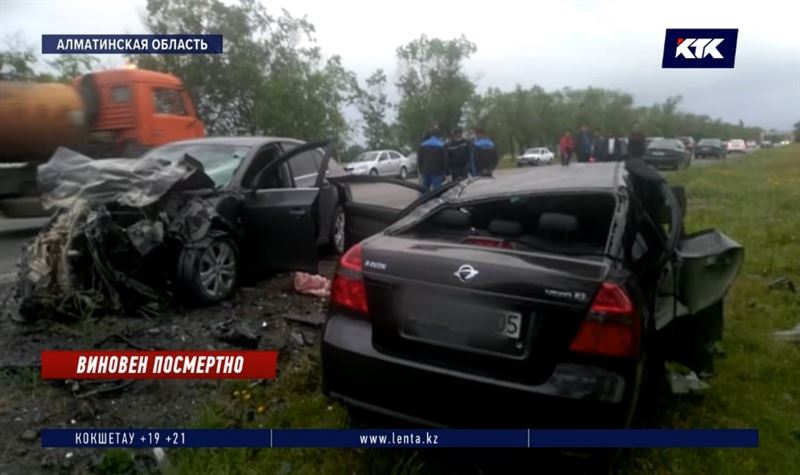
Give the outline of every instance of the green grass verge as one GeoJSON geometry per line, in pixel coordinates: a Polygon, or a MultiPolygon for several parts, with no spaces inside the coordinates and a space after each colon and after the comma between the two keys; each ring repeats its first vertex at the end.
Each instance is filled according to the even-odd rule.
{"type": "MultiPolygon", "coordinates": [[[[697,474],[795,474],[800,466],[800,346],[774,340],[771,333],[800,324],[800,296],[784,290],[768,290],[767,283],[784,275],[800,285],[800,144],[761,151],[738,160],[679,171],[669,177],[672,182],[686,186],[689,203],[687,223],[690,232],[716,226],[746,247],[745,265],[726,302],[725,357],[717,360],[717,375],[705,395],[692,398],[673,398],[657,411],[653,424],[665,428],[757,428],[761,432],[759,449],[658,449],[633,451],[616,463],[614,473],[697,474]]],[[[288,368],[282,367],[279,380],[250,389],[245,383],[225,384],[197,420],[196,427],[307,428],[336,428],[349,426],[345,409],[321,395],[318,356],[314,353],[295,359],[288,368]]],[[[273,450],[222,449],[170,451],[176,474],[324,473],[365,474],[435,473],[437,467],[428,463],[424,453],[412,451],[372,450],[290,449],[273,450]]]]}

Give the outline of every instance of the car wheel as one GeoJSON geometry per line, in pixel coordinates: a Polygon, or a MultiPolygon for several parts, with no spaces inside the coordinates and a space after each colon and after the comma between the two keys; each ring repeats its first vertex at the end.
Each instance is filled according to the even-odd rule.
{"type": "Polygon", "coordinates": [[[369,176],[377,177],[379,174],[377,170],[378,169],[370,169],[369,176]]]}
{"type": "Polygon", "coordinates": [[[404,180],[408,178],[408,172],[406,167],[404,165],[400,170],[400,178],[404,180]]]}
{"type": "Polygon", "coordinates": [[[334,211],[330,232],[328,246],[328,250],[331,254],[338,255],[343,254],[345,250],[345,241],[346,219],[345,214],[342,207],[339,204],[334,211]]]}
{"type": "Polygon", "coordinates": [[[238,285],[239,261],[239,254],[237,245],[227,234],[221,233],[216,236],[207,238],[201,245],[183,249],[179,258],[179,276],[191,302],[203,305],[208,305],[224,300],[232,295],[238,285]]]}

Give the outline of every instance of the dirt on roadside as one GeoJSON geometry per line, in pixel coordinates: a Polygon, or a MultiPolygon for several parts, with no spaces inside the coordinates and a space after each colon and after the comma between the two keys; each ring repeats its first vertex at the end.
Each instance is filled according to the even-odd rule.
{"type": "MultiPolygon", "coordinates": [[[[219,305],[205,308],[174,308],[156,318],[107,316],[66,323],[48,321],[20,324],[5,316],[0,321],[0,465],[0,474],[59,473],[63,474],[96,473],[105,453],[103,449],[45,449],[40,446],[39,432],[43,428],[118,427],[186,428],[205,401],[223,382],[210,380],[107,382],[79,381],[44,381],[39,378],[39,357],[41,350],[77,349],[274,349],[279,351],[278,373],[296,353],[308,351],[317,345],[326,303],[325,299],[294,293],[291,274],[281,274],[239,289],[234,298],[219,305]]],[[[134,473],[154,473],[157,469],[152,451],[136,450],[134,473]]],[[[331,275],[332,263],[326,262],[320,264],[324,274],[331,275]]],[[[12,289],[7,285],[0,288],[0,303],[12,289]]]]}

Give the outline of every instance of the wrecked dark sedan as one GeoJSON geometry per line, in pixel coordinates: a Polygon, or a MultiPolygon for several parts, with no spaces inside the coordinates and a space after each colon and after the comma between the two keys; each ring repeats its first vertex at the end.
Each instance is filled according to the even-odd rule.
{"type": "Polygon", "coordinates": [[[329,182],[329,169],[331,149],[327,142],[305,144],[293,139],[254,137],[212,138],[179,142],[155,149],[140,159],[116,159],[94,160],[66,149],[59,149],[49,162],[39,167],[38,178],[45,208],[56,211],[50,222],[22,251],[18,289],[21,299],[20,313],[30,318],[49,313],[84,314],[95,309],[148,311],[168,299],[176,289],[192,304],[208,304],[227,298],[236,288],[240,275],[247,270],[297,270],[316,272],[319,247],[340,253],[344,245],[344,203],[350,195],[349,187],[329,182]]]}
{"type": "Polygon", "coordinates": [[[665,377],[665,360],[677,361],[699,373],[712,371],[713,346],[722,336],[723,299],[743,263],[743,248],[715,229],[687,235],[683,231],[685,202],[682,188],[671,188],[661,176],[641,160],[527,170],[494,178],[475,178],[445,186],[400,211],[347,202],[347,241],[353,245],[341,258],[333,283],[321,349],[325,393],[357,410],[376,412],[424,425],[467,427],[617,427],[630,425],[642,389],[665,377]]]}

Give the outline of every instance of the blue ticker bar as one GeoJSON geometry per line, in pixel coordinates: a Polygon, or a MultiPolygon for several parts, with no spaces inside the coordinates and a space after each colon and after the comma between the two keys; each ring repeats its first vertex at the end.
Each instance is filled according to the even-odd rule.
{"type": "Polygon", "coordinates": [[[474,429],[194,429],[167,429],[85,428],[81,429],[43,429],[41,433],[41,447],[108,447],[147,448],[151,447],[220,448],[493,448],[654,448],[757,448],[760,441],[757,429],[474,429]]]}

